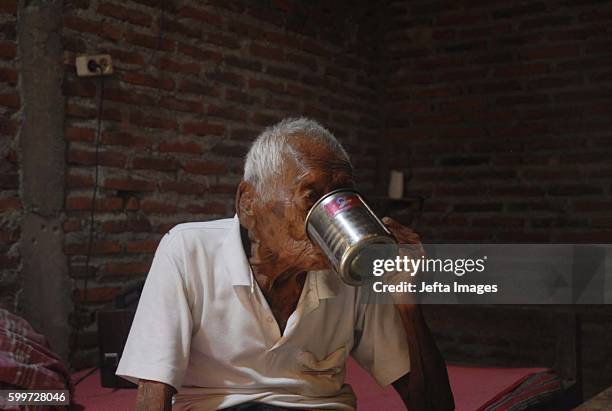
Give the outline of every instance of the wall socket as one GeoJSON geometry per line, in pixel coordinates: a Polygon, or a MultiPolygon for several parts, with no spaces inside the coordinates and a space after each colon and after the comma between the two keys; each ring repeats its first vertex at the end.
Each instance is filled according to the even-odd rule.
{"type": "Polygon", "coordinates": [[[81,77],[102,76],[107,76],[113,74],[113,68],[111,56],[107,54],[103,54],[99,55],[84,55],[76,57],[76,64],[77,76],[81,77]]]}

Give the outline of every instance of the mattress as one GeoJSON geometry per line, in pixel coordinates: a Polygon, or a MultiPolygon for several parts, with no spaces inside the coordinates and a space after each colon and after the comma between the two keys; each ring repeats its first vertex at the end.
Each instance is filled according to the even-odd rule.
{"type": "MultiPolygon", "coordinates": [[[[561,392],[561,386],[559,378],[547,368],[512,368],[448,365],[449,378],[455,399],[456,411],[501,411],[520,410],[535,403],[546,401],[561,392]]],[[[78,372],[73,375],[73,381],[77,381],[89,372],[92,373],[75,386],[75,399],[81,409],[93,411],[128,411],[134,408],[136,397],[136,389],[114,389],[100,387],[100,376],[98,371],[90,369],[78,372]]],[[[407,410],[399,396],[391,386],[383,388],[379,387],[370,376],[353,361],[349,359],[347,366],[347,383],[351,384],[357,396],[358,404],[358,411],[373,411],[383,409],[387,411],[402,411],[407,410]]]]}

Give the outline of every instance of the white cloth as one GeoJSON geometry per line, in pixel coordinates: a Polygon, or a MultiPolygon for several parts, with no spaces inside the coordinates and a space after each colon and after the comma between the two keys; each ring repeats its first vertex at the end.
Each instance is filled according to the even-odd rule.
{"type": "Polygon", "coordinates": [[[236,217],[216,221],[180,224],[163,237],[156,252],[117,372],[121,376],[131,380],[144,379],[166,383],[176,388],[174,410],[214,410],[250,401],[255,401],[291,408],[354,410],[355,398],[350,386],[344,383],[346,358],[350,354],[384,387],[410,371],[406,334],[394,305],[360,304],[360,289],[344,285],[332,271],[309,272],[295,312],[290,316],[283,336],[262,293],[253,277],[241,242],[239,221],[236,217]]]}

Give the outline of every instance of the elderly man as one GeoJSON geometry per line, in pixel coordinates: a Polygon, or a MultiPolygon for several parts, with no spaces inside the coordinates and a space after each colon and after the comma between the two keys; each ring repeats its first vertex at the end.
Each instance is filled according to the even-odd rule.
{"type": "MultiPolygon", "coordinates": [[[[307,239],[304,227],[306,214],[317,199],[331,190],[354,185],[351,165],[347,153],[331,133],[316,122],[303,118],[285,120],[267,129],[256,139],[246,158],[244,177],[236,192],[236,216],[230,219],[182,224],[175,227],[161,240],[145,285],[117,374],[139,382],[137,408],[141,410],[169,410],[174,393],[174,410],[284,410],[309,409],[354,410],[356,405],[353,391],[344,383],[346,358],[350,355],[382,385],[392,384],[411,410],[452,410],[453,402],[444,363],[416,305],[362,304],[362,289],[346,285],[332,272],[326,256],[307,239]]],[[[413,232],[388,218],[385,223],[400,242],[414,243],[418,239],[413,232]]]]}

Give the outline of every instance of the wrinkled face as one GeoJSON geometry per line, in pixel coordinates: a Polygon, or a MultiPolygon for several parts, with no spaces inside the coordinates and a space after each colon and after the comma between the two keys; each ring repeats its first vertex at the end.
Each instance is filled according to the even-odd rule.
{"type": "Polygon", "coordinates": [[[253,202],[254,227],[248,230],[253,232],[262,247],[262,254],[259,259],[276,264],[279,271],[298,270],[302,271],[317,270],[330,268],[330,264],[319,247],[313,244],[308,238],[305,231],[305,221],[307,213],[314,203],[326,193],[339,188],[353,188],[354,184],[351,167],[349,163],[340,158],[323,145],[315,144],[303,138],[296,137],[291,146],[298,155],[297,160],[287,159],[286,169],[275,185],[273,198],[266,202],[259,200],[253,202]]]}

